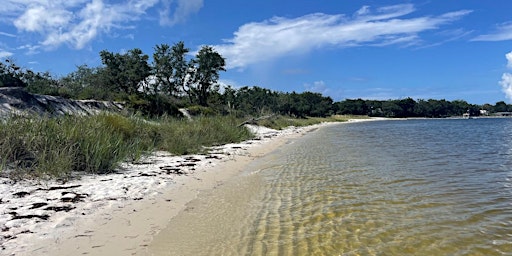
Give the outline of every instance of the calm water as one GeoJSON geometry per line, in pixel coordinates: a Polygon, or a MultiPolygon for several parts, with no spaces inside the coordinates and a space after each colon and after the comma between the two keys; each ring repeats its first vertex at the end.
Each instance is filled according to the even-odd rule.
{"type": "Polygon", "coordinates": [[[150,249],[157,255],[512,255],[512,119],[475,119],[471,120],[424,120],[386,121],[346,124],[327,127],[287,144],[277,151],[253,163],[243,175],[211,191],[207,191],[198,199],[189,204],[188,208],[171,221],[169,227],[156,237],[150,249]]]}

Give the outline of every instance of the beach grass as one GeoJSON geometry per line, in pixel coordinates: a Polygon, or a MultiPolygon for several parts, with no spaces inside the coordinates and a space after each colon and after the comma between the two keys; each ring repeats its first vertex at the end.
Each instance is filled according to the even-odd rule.
{"type": "Polygon", "coordinates": [[[241,121],[233,116],[199,116],[192,120],[188,120],[160,121],[161,125],[160,129],[162,141],[159,145],[160,149],[179,155],[199,153],[204,153],[207,147],[238,142],[252,138],[253,136],[247,128],[236,125],[241,121]]]}
{"type": "Polygon", "coordinates": [[[126,116],[105,113],[92,116],[67,116],[54,118],[34,116],[14,116],[0,123],[0,169],[3,175],[15,178],[31,177],[68,179],[78,173],[107,173],[116,170],[122,161],[132,161],[156,149],[165,150],[175,154],[189,154],[205,152],[205,147],[246,140],[252,136],[247,129],[236,125],[240,121],[233,117],[199,117],[191,121],[173,118],[162,118],[153,122],[149,122],[137,116],[126,116]]]}
{"type": "Polygon", "coordinates": [[[31,117],[15,116],[0,124],[0,161],[3,171],[10,170],[10,175],[46,177],[68,177],[73,172],[106,173],[115,169],[122,160],[138,158],[138,157],[155,146],[155,132],[151,132],[153,128],[134,118],[128,118],[111,114],[102,114],[93,116],[68,116],[55,118],[45,117],[31,117]]]}

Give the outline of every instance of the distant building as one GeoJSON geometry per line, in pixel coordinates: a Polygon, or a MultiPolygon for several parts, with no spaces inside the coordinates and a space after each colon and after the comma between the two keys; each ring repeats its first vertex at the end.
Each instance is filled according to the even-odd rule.
{"type": "Polygon", "coordinates": [[[490,113],[486,110],[482,109],[480,109],[480,115],[484,116],[488,116],[489,114],[490,113]]]}

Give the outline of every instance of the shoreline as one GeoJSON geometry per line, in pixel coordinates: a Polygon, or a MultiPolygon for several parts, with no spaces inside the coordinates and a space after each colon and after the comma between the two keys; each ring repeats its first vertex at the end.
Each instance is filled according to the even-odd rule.
{"type": "MultiPolygon", "coordinates": [[[[2,194],[0,201],[0,251],[5,255],[72,255],[85,254],[89,255],[148,254],[146,248],[157,233],[165,227],[170,219],[186,208],[186,204],[196,198],[201,191],[213,189],[239,174],[245,166],[255,159],[270,153],[288,141],[329,125],[343,124],[343,122],[332,122],[303,127],[292,127],[279,131],[257,126],[248,126],[257,138],[235,144],[228,144],[213,148],[209,154],[203,155],[174,156],[165,152],[156,152],[134,164],[123,164],[121,172],[104,175],[87,175],[64,184],[53,181],[23,181],[15,183],[7,179],[0,179],[0,190],[2,194]]],[[[352,122],[371,121],[376,119],[352,120],[352,122]]]]}

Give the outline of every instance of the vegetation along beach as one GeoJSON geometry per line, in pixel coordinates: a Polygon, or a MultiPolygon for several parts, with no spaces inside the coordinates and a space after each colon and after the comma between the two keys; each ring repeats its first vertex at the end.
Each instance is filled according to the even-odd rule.
{"type": "Polygon", "coordinates": [[[450,3],[446,2],[393,1],[389,3],[335,1],[314,3],[306,1],[222,1],[215,3],[202,0],[109,1],[105,0],[62,1],[8,0],[0,6],[0,178],[0,255],[451,255],[512,255],[512,53],[510,47],[512,29],[508,1],[450,3]]]}

